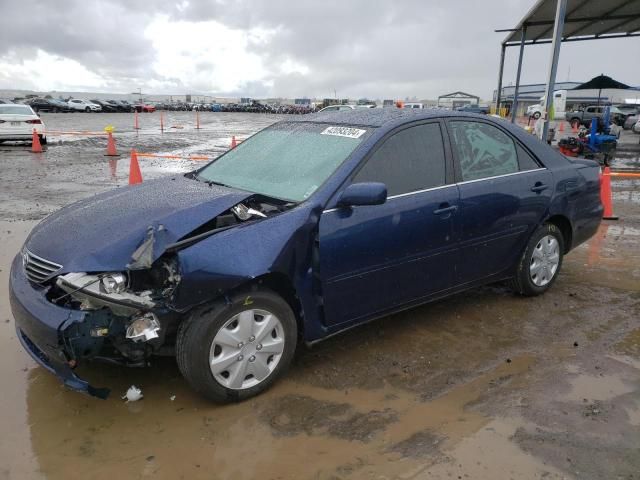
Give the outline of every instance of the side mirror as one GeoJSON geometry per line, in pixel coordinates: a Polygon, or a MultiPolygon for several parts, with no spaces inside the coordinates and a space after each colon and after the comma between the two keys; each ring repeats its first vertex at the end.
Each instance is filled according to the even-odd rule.
{"type": "Polygon", "coordinates": [[[338,206],[355,206],[378,205],[385,203],[387,198],[387,189],[385,184],[377,182],[363,182],[349,185],[342,193],[338,201],[338,206]]]}

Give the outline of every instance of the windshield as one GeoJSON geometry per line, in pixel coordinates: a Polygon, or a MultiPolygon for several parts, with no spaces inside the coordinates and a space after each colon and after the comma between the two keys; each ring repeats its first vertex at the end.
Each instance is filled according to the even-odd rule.
{"type": "Polygon", "coordinates": [[[10,114],[29,115],[33,115],[33,112],[29,106],[23,105],[2,105],[0,108],[0,114],[10,114]]]}
{"type": "Polygon", "coordinates": [[[281,199],[299,202],[309,197],[335,170],[370,133],[371,129],[304,123],[280,123],[257,133],[198,172],[198,179],[217,183],[240,189],[281,199]]]}

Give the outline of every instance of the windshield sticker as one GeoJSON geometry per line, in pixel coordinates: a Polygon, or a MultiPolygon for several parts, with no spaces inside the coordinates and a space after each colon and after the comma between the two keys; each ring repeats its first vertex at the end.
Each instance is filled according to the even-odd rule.
{"type": "Polygon", "coordinates": [[[332,126],[327,128],[320,133],[323,135],[329,135],[338,136],[356,139],[361,137],[367,131],[360,129],[345,127],[332,126]]]}

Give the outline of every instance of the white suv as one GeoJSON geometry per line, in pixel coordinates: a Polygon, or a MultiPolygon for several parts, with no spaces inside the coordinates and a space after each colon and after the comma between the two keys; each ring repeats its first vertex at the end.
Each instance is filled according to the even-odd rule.
{"type": "Polygon", "coordinates": [[[86,100],[78,99],[70,99],[67,103],[71,109],[79,111],[92,112],[99,112],[103,109],[101,106],[86,100]]]}

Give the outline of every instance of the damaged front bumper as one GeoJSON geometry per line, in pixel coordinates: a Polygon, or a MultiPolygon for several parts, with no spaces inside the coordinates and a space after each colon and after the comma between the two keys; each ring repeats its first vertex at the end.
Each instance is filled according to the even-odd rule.
{"type": "Polygon", "coordinates": [[[81,311],[64,308],[51,303],[46,297],[46,288],[38,289],[33,287],[26,277],[22,265],[22,258],[19,254],[13,261],[10,276],[10,301],[16,327],[16,332],[21,344],[37,363],[60,378],[68,388],[100,398],[107,398],[110,389],[93,387],[75,374],[63,349],[61,338],[63,329],[70,324],[84,321],[87,313],[81,311]]]}

